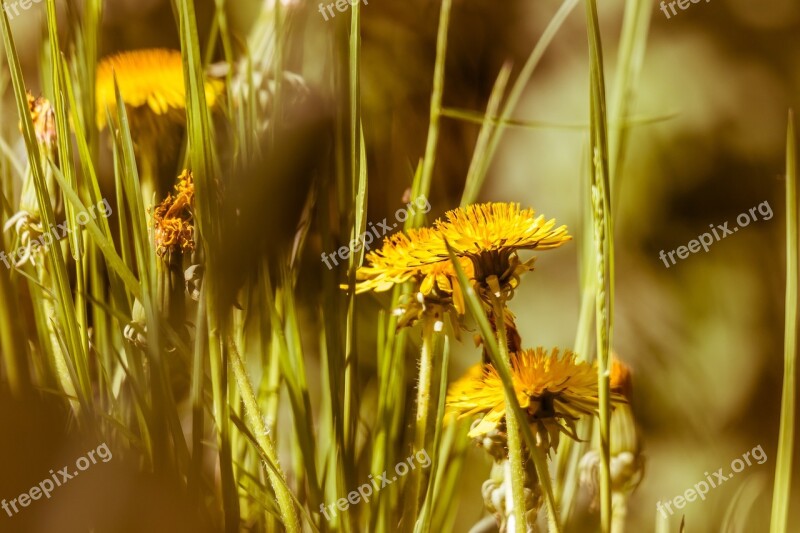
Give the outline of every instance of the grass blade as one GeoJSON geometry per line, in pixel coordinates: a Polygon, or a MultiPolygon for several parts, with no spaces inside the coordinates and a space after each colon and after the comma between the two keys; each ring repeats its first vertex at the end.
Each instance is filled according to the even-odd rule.
{"type": "Polygon", "coordinates": [[[786,258],[787,262],[785,306],[784,371],[784,375],[781,400],[780,429],[776,461],[770,529],[770,533],[781,533],[787,531],[790,506],[791,486],[791,477],[794,448],[796,397],[796,378],[798,311],[798,210],[797,183],[797,144],[793,112],[790,112],[787,136],[786,161],[786,224],[786,258]]]}

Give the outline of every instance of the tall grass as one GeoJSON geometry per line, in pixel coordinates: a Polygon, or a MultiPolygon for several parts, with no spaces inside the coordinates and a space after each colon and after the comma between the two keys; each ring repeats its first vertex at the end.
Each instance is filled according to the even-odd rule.
{"type": "MultiPolygon", "coordinates": [[[[395,287],[376,320],[364,321],[354,289],[366,251],[354,251],[339,271],[305,263],[313,229],[323,250],[336,250],[366,232],[371,176],[362,102],[362,5],[356,2],[327,29],[333,66],[324,72],[334,106],[332,153],[320,151],[325,170],[315,171],[292,232],[292,251],[257,253],[247,265],[238,230],[256,234],[261,228],[237,226],[240,206],[231,204],[234,190],[260,191],[237,182],[250,172],[271,185],[289,177],[281,151],[289,99],[287,43],[298,13],[275,1],[246,42],[231,32],[224,0],[216,0],[211,35],[200,34],[194,0],[173,0],[186,95],[184,162],[194,176],[193,226],[196,250],[180,257],[178,269],[187,279],[171,279],[170,265],[157,252],[157,238],[142,182],[154,166],[137,144],[130,108],[118,83],[115,106],[97,110],[95,80],[101,45],[102,1],[88,0],[68,37],[60,30],[57,1],[47,0],[46,95],[53,105],[56,144],[48,149],[37,136],[26,96],[26,83],[7,14],[0,15],[0,25],[24,147],[24,160],[4,140],[0,168],[6,178],[19,173],[35,193],[35,213],[44,229],[66,222],[71,237],[42,254],[43,262],[0,272],[0,299],[11,302],[21,293],[32,303],[34,324],[5,305],[0,306],[0,377],[18,399],[51,390],[73,417],[77,431],[101,436],[122,456],[147,473],[167,476],[173,489],[188,498],[200,519],[218,531],[408,532],[450,531],[459,512],[459,485],[470,446],[465,423],[445,420],[445,397],[450,380],[450,352],[458,331],[424,316],[416,328],[398,328],[397,307],[413,296],[411,285],[395,287]],[[339,504],[357,489],[422,449],[433,461],[343,512],[339,504]],[[77,216],[102,200],[101,153],[112,155],[115,224],[102,217],[81,224],[77,216]],[[227,63],[225,96],[216,109],[207,101],[205,83],[215,53],[227,63]],[[310,306],[302,298],[302,268],[312,268],[321,288],[310,306]],[[170,302],[185,303],[185,320],[173,320],[170,302]],[[108,116],[107,140],[96,123],[97,111],[108,116]],[[243,274],[234,280],[230,263],[240,260],[243,274]],[[264,123],[267,143],[258,137],[264,123]],[[374,345],[363,346],[374,332],[374,345]]],[[[589,141],[582,211],[586,228],[580,254],[582,299],[575,348],[588,361],[597,360],[599,421],[578,426],[583,438],[599,432],[599,531],[623,531],[624,517],[616,521],[612,506],[610,369],[615,315],[614,221],[630,131],[645,50],[651,14],[643,0],[627,0],[611,104],[607,110],[604,56],[596,1],[584,0],[590,72],[588,124],[549,124],[514,118],[535,70],[579,1],[563,0],[518,71],[508,62],[499,72],[483,111],[447,108],[446,72],[454,2],[441,0],[425,147],[408,185],[413,198],[430,195],[440,152],[443,119],[461,120],[481,125],[459,201],[463,207],[477,201],[508,127],[566,127],[587,132],[589,141]]],[[[525,532],[525,477],[534,473],[541,490],[547,532],[569,531],[579,500],[578,463],[592,442],[563,442],[554,456],[546,455],[515,393],[502,303],[494,298],[492,325],[479,295],[449,248],[469,314],[504,388],[514,532],[525,532]]],[[[787,267],[784,383],[771,532],[787,531],[794,436],[797,297],[797,178],[795,129],[791,119],[787,143],[787,267]]],[[[3,187],[1,211],[6,218],[21,208],[13,187],[3,187]]],[[[430,223],[419,210],[403,224],[407,231],[430,223]]],[[[5,240],[0,250],[19,244],[5,240]]]]}

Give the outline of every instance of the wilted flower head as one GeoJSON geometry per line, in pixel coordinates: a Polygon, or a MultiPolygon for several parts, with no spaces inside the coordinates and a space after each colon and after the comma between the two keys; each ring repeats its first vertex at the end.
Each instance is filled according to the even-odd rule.
{"type": "Polygon", "coordinates": [[[48,147],[52,146],[56,138],[55,113],[51,104],[45,97],[35,97],[29,92],[27,92],[27,101],[37,140],[48,147]]]}
{"type": "MultiPolygon", "coordinates": [[[[557,348],[549,353],[541,347],[522,351],[511,355],[511,368],[514,387],[520,406],[527,414],[529,423],[536,426],[545,449],[557,444],[558,435],[561,431],[574,438],[574,421],[583,415],[594,415],[598,407],[598,391],[596,370],[594,366],[578,360],[573,352],[567,351],[561,357],[557,348]]],[[[481,414],[482,418],[469,432],[470,437],[479,438],[502,425],[506,414],[504,386],[497,370],[491,365],[477,365],[460,380],[451,386],[447,399],[448,410],[462,417],[481,414]]],[[[619,402],[620,396],[615,394],[612,399],[619,402]]]]}
{"type": "Polygon", "coordinates": [[[178,179],[175,189],[175,195],[168,194],[167,198],[156,207],[153,214],[155,233],[156,252],[160,257],[177,252],[190,252],[194,250],[193,223],[193,215],[192,210],[194,198],[194,185],[191,171],[185,170],[178,179]]]}
{"type": "MultiPolygon", "coordinates": [[[[114,116],[116,112],[116,99],[114,85],[115,76],[123,99],[126,105],[133,130],[139,130],[142,125],[150,125],[150,134],[158,131],[157,117],[167,118],[170,122],[185,123],[186,94],[182,59],[179,51],[164,49],[145,49],[119,53],[105,58],[98,64],[96,89],[97,103],[97,122],[100,129],[106,126],[106,108],[114,116]]],[[[222,90],[222,82],[218,80],[208,80],[205,85],[205,92],[208,106],[212,108],[222,90]]]]}

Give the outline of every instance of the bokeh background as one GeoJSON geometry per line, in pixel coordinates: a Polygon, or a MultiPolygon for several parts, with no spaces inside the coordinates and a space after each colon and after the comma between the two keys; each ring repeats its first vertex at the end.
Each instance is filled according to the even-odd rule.
{"type": "MultiPolygon", "coordinates": [[[[780,401],[783,332],[785,139],[788,108],[800,109],[800,4],[795,0],[712,0],[695,4],[667,20],[654,1],[649,41],[634,106],[636,117],[616,199],[617,309],[614,349],[633,369],[634,405],[646,458],[645,476],[629,508],[629,531],[653,531],[657,501],[674,497],[753,448],[761,444],[769,459],[762,465],[754,465],[684,509],[688,532],[716,532],[731,502],[739,498],[746,531],[767,531],[780,401]],[[658,255],[687,242],[767,200],[775,214],[666,269],[658,255]]],[[[580,5],[568,18],[535,73],[513,118],[543,123],[539,128],[508,128],[480,199],[519,202],[570,226],[575,242],[543,256],[511,302],[526,346],[573,346],[580,302],[577,249],[584,240],[581,215],[587,202],[581,191],[585,179],[589,90],[584,8],[580,5]]],[[[363,7],[363,107],[369,171],[369,221],[380,221],[399,208],[425,146],[439,4],[428,0],[372,0],[363,7]]],[[[555,0],[457,0],[453,6],[443,105],[482,112],[500,67],[509,60],[517,72],[560,3],[555,0]]],[[[305,102],[304,115],[329,116],[337,103],[326,82],[333,56],[326,33],[336,30],[313,6],[294,2],[286,5],[302,14],[289,36],[287,69],[301,76],[314,97],[305,102]]],[[[101,44],[103,55],[124,49],[179,46],[172,10],[167,0],[107,0],[101,44]]],[[[458,204],[479,127],[445,117],[430,198],[432,218],[458,204]]],[[[2,411],[16,432],[0,436],[0,465],[35,456],[48,469],[97,445],[74,446],[60,458],[34,453],[28,443],[59,438],[50,431],[64,422],[47,408],[19,407],[2,411]]],[[[482,516],[481,486],[490,465],[478,450],[470,455],[461,486],[457,531],[465,531],[482,516]]],[[[43,6],[35,4],[12,22],[28,80],[36,79],[40,64],[43,6]]],[[[624,2],[607,0],[600,7],[608,80],[613,80],[624,2]]],[[[324,224],[316,224],[302,286],[308,306],[314,305],[324,224]]],[[[227,7],[234,33],[246,36],[264,3],[240,0],[227,7]]],[[[454,378],[479,358],[468,337],[455,347],[454,378]]],[[[2,128],[13,138],[17,119],[12,119],[7,70],[3,70],[4,96],[2,128]]],[[[367,323],[384,302],[365,295],[360,302],[361,320],[367,323]]],[[[800,494],[796,460],[792,531],[800,531],[800,494]]],[[[197,1],[200,20],[211,21],[212,1],[197,1]]],[[[296,223],[289,217],[271,231],[293,235],[296,223]]],[[[266,198],[264,212],[281,209],[285,198],[266,198]]],[[[375,345],[373,337],[361,339],[362,362],[375,345]]],[[[180,502],[160,513],[147,506],[155,516],[180,515],[180,502]]],[[[368,391],[374,370],[366,362],[361,376],[368,391]]],[[[126,476],[122,465],[106,482],[126,476]]],[[[670,531],[676,531],[681,518],[675,515],[670,531]]],[[[310,185],[301,180],[295,186],[301,192],[310,185]]],[[[136,479],[131,488],[152,483],[136,479]]]]}

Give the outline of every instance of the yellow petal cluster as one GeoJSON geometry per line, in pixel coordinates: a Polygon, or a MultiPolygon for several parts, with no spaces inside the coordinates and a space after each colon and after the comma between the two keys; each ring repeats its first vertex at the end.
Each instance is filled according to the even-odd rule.
{"type": "MultiPolygon", "coordinates": [[[[511,365],[513,385],[520,406],[530,417],[529,422],[552,420],[574,421],[581,415],[594,415],[598,407],[598,392],[596,367],[577,359],[574,353],[567,351],[561,356],[557,348],[549,352],[540,347],[511,354],[511,365]]],[[[483,415],[482,420],[471,429],[469,437],[479,437],[497,428],[505,419],[505,390],[497,370],[491,365],[479,365],[470,369],[465,376],[451,386],[447,398],[448,411],[460,418],[473,415],[483,415]]],[[[615,401],[622,398],[618,395],[614,395],[615,401]]]]}
{"type": "Polygon", "coordinates": [[[542,215],[536,217],[532,209],[521,209],[517,203],[488,203],[472,205],[447,212],[444,220],[437,220],[433,228],[423,228],[393,235],[386,238],[381,250],[367,254],[365,266],[358,269],[356,292],[361,293],[369,291],[381,292],[408,281],[418,281],[421,294],[427,297],[435,290],[439,294],[452,295],[456,309],[463,315],[464,306],[454,269],[450,261],[445,241],[449,242],[459,259],[460,264],[469,278],[481,281],[494,274],[508,287],[515,288],[519,274],[532,269],[532,260],[524,264],[515,257],[518,249],[548,249],[557,247],[571,239],[564,225],[555,229],[555,220],[546,221],[542,215]]]}
{"type": "Polygon", "coordinates": [[[555,219],[546,220],[543,215],[536,216],[535,211],[530,208],[522,209],[518,203],[494,203],[475,204],[449,211],[445,215],[444,220],[437,221],[436,228],[459,255],[478,255],[488,252],[504,252],[509,253],[521,249],[533,249],[544,250],[558,247],[571,239],[564,225],[556,227],[555,219]]]}
{"type": "MultiPolygon", "coordinates": [[[[96,80],[97,122],[99,129],[105,128],[107,108],[114,115],[116,111],[116,100],[114,84],[115,75],[124,102],[130,109],[145,109],[157,116],[167,115],[174,121],[181,122],[185,120],[186,96],[182,59],[179,51],[164,49],[144,49],[119,53],[105,58],[98,64],[96,80]]],[[[205,85],[205,95],[209,107],[213,107],[222,91],[223,85],[220,80],[208,80],[205,85]]]]}
{"type": "MultiPolygon", "coordinates": [[[[406,233],[398,233],[386,238],[382,249],[368,253],[366,257],[367,265],[358,269],[356,292],[361,293],[369,291],[381,292],[391,289],[394,285],[414,281],[418,283],[418,290],[424,297],[439,297],[452,298],[454,305],[460,314],[464,312],[464,301],[451,260],[438,257],[430,253],[431,249],[439,245],[440,235],[430,228],[422,228],[418,230],[410,230],[406,233]]],[[[461,260],[460,264],[468,276],[472,276],[472,266],[470,260],[461,260]]]]}

